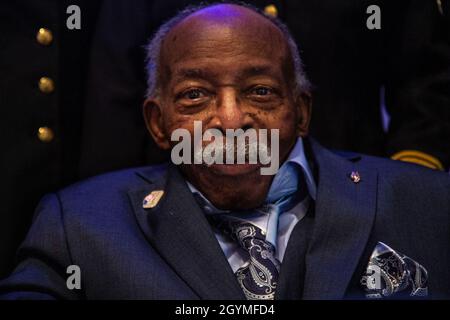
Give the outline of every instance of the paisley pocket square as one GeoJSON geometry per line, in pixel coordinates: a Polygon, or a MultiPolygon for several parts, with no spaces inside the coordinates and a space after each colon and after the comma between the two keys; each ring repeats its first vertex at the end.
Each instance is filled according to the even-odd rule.
{"type": "Polygon", "coordinates": [[[419,297],[425,297],[428,295],[427,280],[428,277],[426,269],[418,263],[404,254],[397,252],[382,242],[378,242],[371,256],[366,270],[366,274],[360,279],[366,293],[366,298],[396,298],[419,297]]]}

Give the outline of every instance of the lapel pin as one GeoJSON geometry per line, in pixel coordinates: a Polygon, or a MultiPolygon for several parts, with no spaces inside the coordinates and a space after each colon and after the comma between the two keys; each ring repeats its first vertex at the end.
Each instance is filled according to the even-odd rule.
{"type": "Polygon", "coordinates": [[[158,203],[164,194],[164,191],[160,190],[156,190],[158,191],[153,191],[144,198],[143,203],[143,208],[146,209],[150,209],[155,207],[158,203]]]}
{"type": "Polygon", "coordinates": [[[350,179],[356,184],[360,182],[361,181],[361,177],[358,171],[352,171],[350,175],[350,179]]]}

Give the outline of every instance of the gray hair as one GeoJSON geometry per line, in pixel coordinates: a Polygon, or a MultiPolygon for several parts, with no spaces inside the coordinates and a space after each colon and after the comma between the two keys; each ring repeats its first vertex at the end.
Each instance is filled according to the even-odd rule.
{"type": "Polygon", "coordinates": [[[229,2],[219,2],[208,4],[203,4],[195,6],[189,6],[182,10],[175,16],[160,26],[158,30],[154,33],[146,47],[147,59],[146,67],[147,75],[147,87],[146,98],[153,97],[159,95],[160,69],[160,56],[162,44],[165,38],[174,27],[183,20],[192,14],[198,11],[215,5],[227,3],[232,4],[237,4],[245,7],[259,14],[273,23],[282,32],[286,39],[294,67],[295,81],[293,90],[295,94],[311,91],[311,85],[304,71],[302,62],[297,45],[287,26],[277,18],[266,15],[262,10],[246,3],[229,2]]]}

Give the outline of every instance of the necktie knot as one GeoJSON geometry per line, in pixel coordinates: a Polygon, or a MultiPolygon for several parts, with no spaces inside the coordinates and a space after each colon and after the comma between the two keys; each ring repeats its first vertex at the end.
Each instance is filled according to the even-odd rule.
{"type": "Polygon", "coordinates": [[[229,233],[234,240],[247,252],[251,255],[251,250],[256,247],[269,251],[274,257],[275,253],[275,248],[272,243],[268,242],[266,239],[265,233],[258,227],[250,223],[234,221],[232,222],[228,222],[229,231],[225,231],[225,233],[229,233]]]}

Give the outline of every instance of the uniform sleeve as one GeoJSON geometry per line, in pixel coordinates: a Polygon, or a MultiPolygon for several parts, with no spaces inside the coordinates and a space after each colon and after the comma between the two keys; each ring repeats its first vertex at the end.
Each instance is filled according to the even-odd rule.
{"type": "Polygon", "coordinates": [[[391,55],[387,58],[389,62],[389,79],[386,89],[386,103],[391,119],[388,133],[387,148],[388,155],[394,159],[412,162],[428,167],[441,170],[448,169],[450,162],[450,43],[449,35],[450,29],[449,17],[441,11],[434,1],[411,1],[405,20],[392,37],[397,39],[391,49],[391,55]]]}
{"type": "Polygon", "coordinates": [[[71,259],[63,224],[62,212],[59,200],[57,194],[52,194],[43,198],[36,210],[33,223],[25,240],[19,249],[17,255],[17,266],[11,275],[0,282],[0,299],[5,300],[13,300],[20,299],[33,300],[64,299],[75,299],[79,298],[80,290],[69,290],[66,285],[67,277],[71,275],[66,273],[67,267],[73,264],[71,259]]]}

